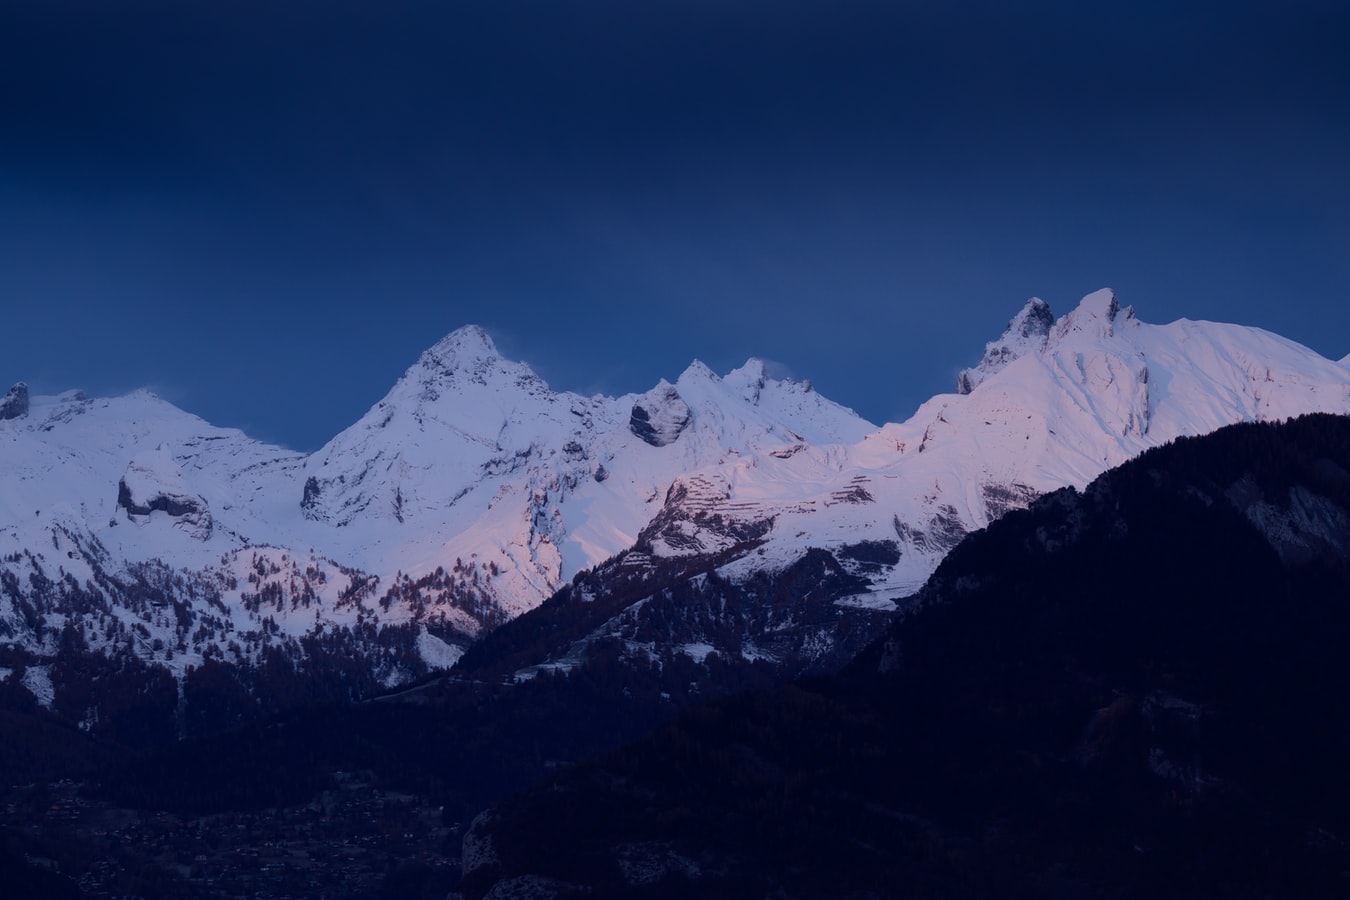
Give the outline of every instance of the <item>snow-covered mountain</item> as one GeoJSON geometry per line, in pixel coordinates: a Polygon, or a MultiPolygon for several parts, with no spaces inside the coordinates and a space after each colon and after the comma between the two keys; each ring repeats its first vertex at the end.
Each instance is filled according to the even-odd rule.
{"type": "Polygon", "coordinates": [[[800,384],[768,379],[756,359],[722,379],[695,361],[673,385],[663,382],[644,395],[614,398],[555,393],[524,364],[503,360],[484,331],[471,326],[458,330],[421,356],[382,401],[308,460],[298,511],[308,522],[287,524],[387,580],[397,570],[418,575],[457,556],[496,570],[491,598],[510,616],[534,607],[573,574],[630,546],[654,514],[671,483],[682,473],[723,466],[731,456],[746,453],[758,456],[796,442],[852,443],[875,427],[800,384]]]}
{"type": "MultiPolygon", "coordinates": [[[[882,548],[876,559],[838,558],[869,586],[841,602],[884,611],[920,584],[962,535],[1046,491],[1087,481],[1151,446],[1239,421],[1281,419],[1316,410],[1350,414],[1350,370],[1258,328],[1182,320],[1163,327],[1142,323],[1108,291],[1098,291],[1057,320],[1043,301],[1030,300],[952,393],[931,398],[907,422],[877,427],[799,383],[770,378],[756,359],[720,378],[701,363],[640,395],[587,397],[552,390],[525,365],[502,358],[481,328],[462,327],[425,352],[378,404],[313,455],[300,455],[209,424],[144,391],[117,398],[31,397],[20,383],[0,403],[0,640],[25,649],[36,662],[71,644],[98,653],[128,652],[180,673],[207,658],[247,663],[274,646],[302,655],[318,639],[363,655],[386,683],[451,662],[483,631],[536,606],[576,574],[626,550],[628,563],[721,553],[723,578],[785,569],[812,546],[832,552],[863,543],[882,548]]],[[[43,692],[41,664],[22,676],[43,692]]]]}
{"type": "MultiPolygon", "coordinates": [[[[803,546],[836,547],[864,540],[895,542],[901,559],[874,587],[898,597],[915,590],[962,535],[1040,494],[1067,485],[1079,486],[1150,447],[1184,435],[1205,433],[1232,422],[1278,420],[1313,411],[1350,412],[1350,382],[1343,367],[1297,344],[1256,328],[1183,320],[1164,326],[1144,324],[1108,290],[1085,296],[1077,308],[1055,321],[1043,300],[1031,299],[999,339],[989,344],[980,366],[960,373],[957,394],[935,396],[904,423],[886,425],[853,444],[791,447],[686,476],[690,490],[677,501],[689,511],[653,541],[659,553],[680,552],[681,546],[716,547],[717,537],[700,531],[700,519],[773,519],[773,529],[746,567],[794,559],[803,546]]],[[[884,593],[872,593],[857,602],[884,603],[884,593]]]]}
{"type": "Polygon", "coordinates": [[[302,638],[327,633],[383,658],[382,677],[393,681],[411,674],[388,647],[387,630],[402,628],[425,665],[445,666],[482,630],[535,606],[572,575],[632,545],[680,474],[720,466],[740,454],[760,456],[788,445],[855,442],[876,427],[799,383],[769,379],[756,359],[722,379],[696,361],[676,382],[617,399],[555,392],[524,365],[503,359],[483,330],[468,325],[431,347],[363,418],[309,457],[251,440],[236,430],[216,428],[145,391],[110,399],[90,399],[78,392],[30,399],[21,384],[9,393],[5,408],[14,414],[0,423],[0,636],[42,656],[55,651],[68,622],[74,625],[82,645],[99,652],[128,651],[181,672],[204,657],[247,663],[272,644],[295,647],[302,638]]]}

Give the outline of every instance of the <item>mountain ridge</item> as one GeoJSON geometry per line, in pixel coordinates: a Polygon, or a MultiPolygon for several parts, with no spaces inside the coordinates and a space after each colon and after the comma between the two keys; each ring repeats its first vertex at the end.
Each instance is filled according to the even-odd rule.
{"type": "MultiPolygon", "coordinates": [[[[813,547],[833,556],[863,587],[838,602],[885,613],[919,586],[961,537],[1045,492],[1086,481],[1154,445],[1236,421],[1278,419],[1313,411],[1350,412],[1350,372],[1306,348],[1258,329],[1185,320],[1149,326],[1104,289],[1056,320],[1044,301],[1029,300],[976,368],[962,372],[957,393],[935,396],[906,421],[875,426],[801,382],[771,378],[756,358],[720,377],[695,359],[674,382],[619,397],[555,392],[525,364],[504,359],[485,330],[465,325],[428,348],[363,416],[313,454],[295,453],[204,422],[145,391],[103,400],[72,392],[48,398],[13,389],[7,403],[24,411],[0,422],[0,549],[12,587],[0,599],[0,629],[37,662],[57,652],[58,622],[78,627],[92,653],[130,653],[180,675],[209,657],[251,666],[274,644],[303,657],[303,642],[334,633],[391,685],[448,663],[483,633],[536,606],[581,573],[621,554],[630,568],[686,557],[718,558],[720,577],[736,582],[788,569],[813,547]],[[194,586],[177,618],[133,600],[136,570],[158,564],[194,586]]],[[[724,637],[694,633],[682,645],[726,649],[724,637]]],[[[741,633],[735,650],[749,658],[769,651],[741,633]]]]}

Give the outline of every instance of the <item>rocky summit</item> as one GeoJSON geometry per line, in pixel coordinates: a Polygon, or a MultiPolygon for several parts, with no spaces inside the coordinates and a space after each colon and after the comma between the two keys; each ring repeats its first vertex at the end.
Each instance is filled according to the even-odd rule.
{"type": "Polygon", "coordinates": [[[27,415],[29,408],[29,390],[27,384],[23,382],[18,382],[10,388],[4,397],[0,399],[0,420],[14,419],[27,415]]]}

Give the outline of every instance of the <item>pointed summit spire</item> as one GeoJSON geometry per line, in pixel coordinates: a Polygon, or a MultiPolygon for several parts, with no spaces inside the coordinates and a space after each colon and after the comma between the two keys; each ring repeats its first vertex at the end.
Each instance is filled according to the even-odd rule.
{"type": "Polygon", "coordinates": [[[467,324],[453,331],[423,353],[442,360],[501,358],[492,339],[482,327],[474,324],[467,324]]]}
{"type": "Polygon", "coordinates": [[[415,363],[406,370],[395,386],[378,405],[382,408],[391,405],[412,409],[416,405],[437,401],[442,394],[485,388],[513,390],[519,388],[536,395],[548,394],[548,387],[527,364],[506,359],[498,351],[492,339],[484,329],[476,325],[467,325],[453,331],[421,354],[415,363]]]}
{"type": "Polygon", "coordinates": [[[436,381],[454,377],[455,373],[477,373],[480,377],[488,370],[505,368],[521,370],[519,374],[538,378],[525,364],[509,361],[502,356],[486,330],[477,325],[469,324],[454,330],[421,354],[416,363],[407,370],[403,378],[421,382],[436,381]]]}
{"type": "Polygon", "coordinates": [[[1049,304],[1040,298],[1032,297],[1009,323],[1000,338],[987,344],[981,361],[976,367],[962,370],[958,375],[957,393],[968,394],[985,379],[1001,370],[1014,360],[1030,353],[1039,352],[1045,345],[1054,320],[1049,304]]]}
{"type": "Polygon", "coordinates": [[[696,357],[679,377],[676,382],[677,385],[700,381],[718,381],[722,380],[709,367],[696,357]]]}

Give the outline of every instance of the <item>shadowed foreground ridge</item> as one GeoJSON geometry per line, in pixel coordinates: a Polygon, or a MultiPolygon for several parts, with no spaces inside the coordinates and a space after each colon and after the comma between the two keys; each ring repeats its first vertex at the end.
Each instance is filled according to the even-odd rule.
{"type": "Polygon", "coordinates": [[[1350,787],[1341,770],[1350,750],[1350,663],[1343,652],[1350,634],[1350,419],[1319,414],[1277,425],[1240,425],[1154,450],[1093,482],[1083,493],[1061,490],[975,534],[950,554],[920,595],[920,606],[838,676],[730,698],[687,713],[649,738],[494,808],[477,821],[465,841],[464,895],[481,898],[492,886],[560,897],[585,888],[600,896],[781,896],[1332,897],[1350,891],[1350,787]]]}

